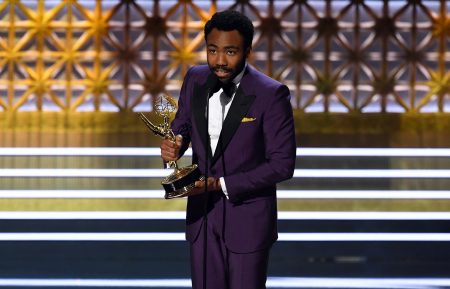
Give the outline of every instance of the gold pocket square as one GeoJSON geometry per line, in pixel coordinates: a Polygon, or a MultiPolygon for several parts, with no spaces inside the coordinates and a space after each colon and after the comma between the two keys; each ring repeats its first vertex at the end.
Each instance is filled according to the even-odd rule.
{"type": "Polygon", "coordinates": [[[243,117],[241,122],[251,122],[255,120],[257,119],[255,118],[250,118],[252,117],[247,118],[249,117],[243,117]]]}

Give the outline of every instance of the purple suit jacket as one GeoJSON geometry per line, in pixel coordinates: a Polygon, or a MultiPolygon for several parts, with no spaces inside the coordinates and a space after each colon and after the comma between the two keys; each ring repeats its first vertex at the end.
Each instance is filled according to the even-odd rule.
{"type": "MultiPolygon", "coordinates": [[[[205,173],[205,157],[207,152],[209,157],[209,176],[224,177],[230,200],[225,202],[223,235],[225,243],[229,250],[238,253],[248,253],[269,247],[277,240],[277,216],[276,187],[277,183],[292,177],[295,165],[296,148],[294,123],[289,90],[286,86],[272,79],[248,65],[223,125],[215,155],[207,145],[206,137],[207,125],[205,116],[207,87],[206,80],[210,72],[207,65],[192,67],[186,74],[180,94],[178,111],[172,125],[174,133],[183,135],[182,155],[191,142],[193,153],[193,161],[199,165],[201,172],[205,173]]],[[[203,221],[204,195],[188,197],[186,239],[192,243],[198,237],[203,221]]],[[[209,219],[216,217],[212,214],[209,219]]]]}

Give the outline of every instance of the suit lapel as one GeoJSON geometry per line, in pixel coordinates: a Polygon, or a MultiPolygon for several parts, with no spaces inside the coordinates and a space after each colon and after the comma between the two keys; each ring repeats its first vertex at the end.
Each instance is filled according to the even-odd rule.
{"type": "Polygon", "coordinates": [[[209,143],[206,138],[207,134],[206,106],[206,102],[207,92],[206,85],[200,85],[196,83],[194,86],[194,88],[191,107],[193,111],[193,115],[195,122],[199,135],[204,147],[208,150],[209,157],[212,158],[212,154],[211,147],[207,144],[209,143]]]}
{"type": "Polygon", "coordinates": [[[194,84],[193,96],[191,99],[192,103],[191,104],[193,116],[201,140],[203,145],[208,151],[209,156],[211,160],[211,166],[215,163],[223,153],[230,142],[233,136],[241,123],[243,117],[245,117],[256,96],[254,95],[244,95],[244,89],[246,82],[251,81],[248,77],[252,78],[249,74],[250,70],[248,66],[246,73],[245,73],[237,90],[232,103],[223,124],[217,147],[214,156],[212,154],[211,148],[206,138],[207,134],[206,108],[206,103],[207,92],[206,83],[202,85],[198,84],[199,83],[194,84]]]}
{"type": "Polygon", "coordinates": [[[239,126],[241,123],[242,119],[246,114],[254,99],[255,99],[255,95],[245,95],[242,90],[242,82],[237,90],[232,103],[223,124],[217,147],[211,163],[212,166],[215,163],[225,150],[239,126]]]}

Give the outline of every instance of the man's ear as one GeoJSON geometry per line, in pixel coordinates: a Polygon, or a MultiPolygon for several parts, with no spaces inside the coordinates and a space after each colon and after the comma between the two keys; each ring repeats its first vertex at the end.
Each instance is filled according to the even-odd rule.
{"type": "Polygon", "coordinates": [[[251,47],[247,47],[245,53],[245,57],[248,58],[250,54],[251,50],[251,47]]]}

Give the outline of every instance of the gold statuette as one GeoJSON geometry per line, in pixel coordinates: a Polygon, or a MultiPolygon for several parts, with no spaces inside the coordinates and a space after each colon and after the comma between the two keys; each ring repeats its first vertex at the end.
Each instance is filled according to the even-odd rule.
{"type": "MultiPolygon", "coordinates": [[[[181,168],[180,169],[175,161],[171,161],[167,164],[175,170],[168,176],[163,179],[161,183],[165,190],[165,199],[179,198],[191,195],[192,191],[194,188],[195,181],[200,180],[204,180],[197,165],[195,164],[181,168]]],[[[176,110],[176,104],[174,100],[167,95],[163,95],[160,99],[155,107],[155,110],[157,114],[163,117],[163,123],[156,125],[151,122],[143,113],[139,113],[139,116],[145,124],[153,133],[162,138],[166,138],[175,142],[175,136],[170,127],[169,118],[172,113],[176,110]]]]}

